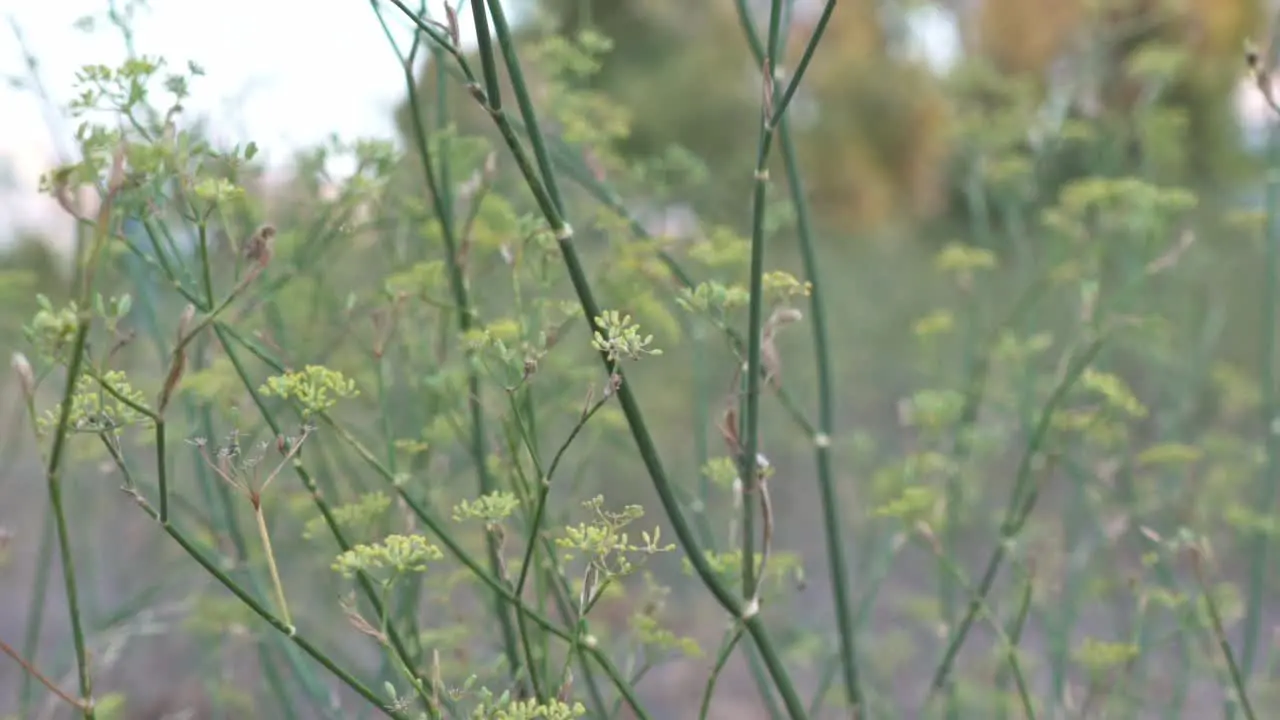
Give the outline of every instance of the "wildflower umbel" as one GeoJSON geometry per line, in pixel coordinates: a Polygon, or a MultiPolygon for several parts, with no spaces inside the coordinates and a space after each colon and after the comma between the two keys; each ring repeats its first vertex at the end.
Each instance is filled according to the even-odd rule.
{"type": "Polygon", "coordinates": [[[605,354],[610,362],[616,362],[624,357],[635,360],[647,355],[662,355],[662,350],[649,347],[653,340],[653,335],[642,335],[638,324],[633,323],[630,315],[622,315],[617,311],[610,310],[594,320],[599,328],[595,333],[592,342],[594,349],[605,354]]]}
{"type": "Polygon", "coordinates": [[[350,579],[361,572],[390,572],[390,580],[399,575],[426,572],[429,562],[443,559],[443,553],[439,548],[431,544],[421,535],[411,535],[391,534],[378,543],[357,545],[338,556],[332,566],[334,571],[350,579]]]}
{"type": "Polygon", "coordinates": [[[285,399],[295,399],[301,406],[301,413],[304,418],[314,414],[321,414],[333,407],[339,398],[350,398],[359,395],[353,380],[347,378],[341,373],[322,366],[308,365],[304,370],[271,377],[259,390],[265,395],[272,395],[285,399]]]}

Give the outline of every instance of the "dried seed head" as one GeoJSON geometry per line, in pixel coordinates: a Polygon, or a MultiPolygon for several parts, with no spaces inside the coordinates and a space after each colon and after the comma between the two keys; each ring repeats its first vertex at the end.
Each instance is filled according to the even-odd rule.
{"type": "Polygon", "coordinates": [[[245,248],[245,257],[263,267],[267,265],[271,259],[273,242],[276,235],[276,229],[270,224],[261,226],[250,238],[245,248]]]}

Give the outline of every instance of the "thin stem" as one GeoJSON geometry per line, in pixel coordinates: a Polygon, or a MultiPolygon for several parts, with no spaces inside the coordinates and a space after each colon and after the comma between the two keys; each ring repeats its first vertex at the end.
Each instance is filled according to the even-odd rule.
{"type": "MultiPolygon", "coordinates": [[[[342,552],[350,551],[352,547],[338,523],[329,504],[324,498],[314,479],[304,468],[296,456],[291,462],[294,473],[302,483],[325,522],[331,534],[342,552]]],[[[224,334],[218,327],[215,331],[241,382],[275,435],[281,435],[281,430],[272,413],[267,409],[236,352],[224,334]]],[[[384,615],[385,609],[377,591],[368,575],[362,572],[357,575],[357,583],[378,617],[384,615]]],[[[398,630],[393,626],[388,628],[387,634],[390,646],[404,665],[412,667],[408,650],[398,630]]],[[[419,695],[425,709],[431,714],[435,709],[428,695],[419,695]]]]}
{"type": "Polygon", "coordinates": [[[1228,672],[1239,703],[1247,720],[1257,720],[1248,696],[1245,676],[1237,662],[1227,637],[1218,604],[1205,579],[1202,566],[1203,560],[1199,549],[1193,549],[1192,565],[1197,582],[1205,599],[1205,603],[1213,626],[1214,635],[1227,665],[1228,672]]]}
{"type": "Polygon", "coordinates": [[[283,585],[281,581],[262,507],[261,498],[254,498],[253,503],[256,524],[266,557],[269,571],[281,615],[285,623],[292,628],[293,624],[285,596],[283,585]]]}
{"type": "Polygon", "coordinates": [[[207,222],[202,219],[197,225],[198,233],[198,245],[202,268],[202,279],[206,302],[209,307],[214,307],[214,294],[212,276],[212,266],[209,260],[207,222]]]}
{"type": "MultiPolygon", "coordinates": [[[[1016,641],[1007,634],[999,623],[982,593],[975,593],[956,564],[943,553],[935,538],[928,536],[923,538],[923,544],[934,553],[943,569],[955,580],[958,585],[969,593],[972,598],[971,602],[979,607],[979,611],[987,618],[991,627],[1006,650],[1006,659],[1017,688],[1024,715],[1027,720],[1034,720],[1036,716],[1027,683],[1018,658],[1016,641]]],[[[1020,628],[1025,615],[1030,596],[1029,589],[1024,595],[1024,603],[1019,612],[1019,620],[1016,626],[1020,628]]]]}
{"type": "Polygon", "coordinates": [[[157,460],[157,478],[159,497],[159,511],[162,523],[169,519],[169,492],[168,485],[166,441],[166,423],[161,419],[157,419],[155,423],[156,454],[157,460]]]}
{"type": "Polygon", "coordinates": [[[46,471],[48,491],[56,526],[64,584],[76,656],[80,692],[84,703],[83,713],[86,720],[92,720],[95,716],[92,688],[78,596],[76,578],[62,494],[62,464],[68,439],[70,416],[86,352],[86,344],[92,320],[90,301],[92,294],[94,270],[104,247],[109,239],[113,203],[123,181],[124,147],[117,149],[108,182],[108,187],[98,211],[93,240],[87,258],[78,255],[77,262],[85,261],[86,269],[79,294],[77,326],[72,345],[60,412],[46,471]]]}
{"type": "Polygon", "coordinates": [[[393,490],[405,505],[445,547],[460,562],[480,581],[545,631],[567,642],[578,649],[589,654],[602,668],[626,700],[630,708],[641,718],[648,718],[633,690],[622,676],[618,669],[600,649],[578,645],[580,633],[560,627],[544,615],[527,606],[509,585],[486,570],[461,544],[448,530],[447,526],[415,500],[376,457],[345,429],[335,423],[331,417],[322,414],[324,419],[393,490]]]}
{"type": "Polygon", "coordinates": [[[43,674],[31,663],[26,660],[15,650],[5,642],[0,641],[0,651],[7,655],[22,667],[26,677],[33,678],[43,685],[52,693],[67,703],[82,711],[86,710],[86,702],[75,698],[69,695],[43,674]]]}
{"type": "MultiPolygon", "coordinates": [[[[489,106],[496,111],[501,110],[502,102],[495,58],[493,52],[483,52],[481,56],[482,70],[485,82],[485,93],[489,106]]],[[[486,45],[491,42],[491,34],[484,0],[471,0],[472,15],[475,25],[475,33],[477,38],[486,45]]]]}
{"type": "Polygon", "coordinates": [[[605,404],[613,394],[607,393],[585,410],[571,430],[568,436],[558,449],[545,473],[535,458],[535,469],[539,474],[538,489],[533,518],[530,522],[529,535],[515,591],[518,596],[523,594],[536,546],[535,540],[540,530],[550,492],[551,482],[564,454],[589,421],[605,404]]]}
{"type": "Polygon", "coordinates": [[[794,74],[772,112],[769,124],[775,126],[781,124],[784,114],[800,85],[804,75],[823,36],[836,6],[836,0],[827,0],[822,13],[804,50],[800,61],[794,74]]]}
{"type": "MultiPolygon", "coordinates": [[[[1258,508],[1273,508],[1280,497],[1280,435],[1274,430],[1280,411],[1276,385],[1277,341],[1277,306],[1280,302],[1280,188],[1280,135],[1273,125],[1269,139],[1270,166],[1266,176],[1266,233],[1263,262],[1263,292],[1260,333],[1261,361],[1260,365],[1261,423],[1265,437],[1266,463],[1262,472],[1262,484],[1258,508]]],[[[1265,588],[1268,581],[1269,557],[1273,539],[1271,534],[1260,528],[1255,531],[1250,548],[1249,582],[1243,632],[1244,642],[1241,661],[1245,676],[1251,675],[1261,632],[1265,588]]]]}
{"type": "MultiPolygon", "coordinates": [[[[36,570],[28,612],[26,632],[23,642],[23,655],[34,661],[39,647],[40,631],[42,626],[49,583],[50,570],[53,564],[52,555],[56,538],[56,528],[52,512],[45,512],[37,558],[36,570]]],[[[20,692],[19,717],[29,717],[32,691],[31,676],[24,676],[20,692]]]]}
{"type": "Polygon", "coordinates": [[[1001,535],[989,559],[974,597],[951,639],[930,685],[929,695],[945,686],[950,676],[954,661],[994,583],[1009,546],[1009,541],[1018,534],[1030,513],[1038,496],[1038,489],[1033,486],[1035,463],[1047,438],[1055,412],[1066,396],[1103,347],[1104,339],[1100,336],[1091,341],[1082,352],[1073,359],[1042,409],[1037,423],[1023,453],[1016,475],[1015,483],[1001,528],[1001,535]]]}
{"type": "Polygon", "coordinates": [[[80,611],[75,572],[63,502],[62,488],[61,463],[66,442],[70,412],[84,353],[84,346],[89,327],[89,320],[86,315],[80,322],[73,346],[73,353],[67,375],[67,384],[64,394],[58,426],[46,473],[49,497],[55,520],[65,592],[67,599],[77,663],[80,694],[85,702],[83,713],[86,720],[92,720],[95,716],[91,694],[92,688],[80,611]]]}
{"type": "MultiPolygon", "coordinates": [[[[446,266],[457,312],[456,319],[460,334],[464,335],[471,329],[475,312],[468,293],[466,276],[459,260],[446,147],[437,167],[430,154],[429,145],[411,65],[405,60],[403,65],[415,146],[442,231],[446,255],[446,266]]],[[[468,408],[470,415],[470,451],[482,495],[492,494],[497,488],[487,466],[486,433],[479,378],[474,361],[475,351],[467,348],[467,364],[468,408]]],[[[499,622],[505,654],[513,676],[519,673],[520,661],[516,631],[503,603],[495,597],[494,613],[499,622]]],[[[501,566],[499,540],[490,533],[487,538],[491,569],[495,572],[501,566]]],[[[442,120],[448,109],[442,105],[436,110],[442,120]]],[[[438,51],[435,56],[436,63],[442,60],[438,51]]]]}
{"type": "MultiPolygon", "coordinates": [[[[247,607],[271,626],[288,638],[304,652],[326,668],[345,684],[387,715],[398,720],[408,720],[408,716],[380,697],[349,673],[338,665],[324,652],[305,639],[293,625],[273,615],[249,593],[219,568],[217,563],[210,559],[172,523],[161,524],[162,529],[176,541],[182,549],[242,602],[247,607]]],[[[158,521],[160,515],[137,491],[126,491],[147,515],[158,521]]]]}
{"type": "MultiPolygon", "coordinates": [[[[522,412],[532,412],[532,404],[524,404],[524,409],[509,395],[515,426],[528,451],[538,477],[538,496],[534,502],[535,508],[527,530],[526,553],[523,558],[515,595],[521,598],[527,579],[528,571],[533,566],[534,543],[540,544],[546,557],[555,557],[555,548],[550,538],[539,532],[542,526],[551,484],[555,471],[569,446],[585,426],[587,421],[604,403],[608,396],[589,408],[576,424],[553,458],[550,468],[544,471],[532,435],[521,419],[522,412]]],[[[552,569],[546,572],[546,580],[549,584],[558,610],[566,623],[579,623],[580,634],[588,633],[584,619],[576,617],[570,601],[572,591],[564,575],[552,569]]],[[[571,646],[568,660],[578,655],[596,715],[605,716],[604,702],[587,659],[580,651],[580,643],[575,642],[571,646]]],[[[521,465],[515,463],[516,472],[524,486],[531,485],[521,465]]],[[[514,440],[509,440],[510,454],[514,459],[517,454],[514,440]]],[[[526,623],[524,614],[519,614],[519,623],[523,634],[526,623]]]]}
{"type": "MultiPolygon", "coordinates": [[[[541,177],[550,199],[559,216],[563,217],[565,210],[558,183],[523,74],[514,46],[513,35],[507,22],[502,0],[485,0],[492,18],[496,35],[516,99],[521,117],[524,121],[541,177]]],[[[493,50],[486,36],[478,39],[481,56],[492,56],[493,50]]],[[[492,105],[493,99],[489,97],[490,111],[494,113],[500,112],[500,107],[492,105]]],[[[559,233],[559,228],[553,224],[553,228],[559,233]]]]}
{"type": "MultiPolygon", "coordinates": [[[[1032,573],[1028,572],[1016,615],[1009,628],[1005,633],[1008,639],[1008,647],[1007,652],[1009,666],[1008,670],[1016,672],[1020,675],[1020,671],[1016,654],[1026,622],[1029,616],[1034,594],[1034,586],[1032,573]]],[[[1025,687],[1025,681],[1020,677],[1016,677],[1020,696],[1024,707],[1024,712],[1028,718],[1033,717],[1031,712],[1032,706],[1029,694],[1025,687]]],[[[997,686],[1004,692],[1006,676],[1004,668],[997,677],[997,686]]]]}
{"type": "Polygon", "coordinates": [[[770,121],[775,76],[778,27],[781,11],[782,0],[771,0],[768,55],[762,64],[763,86],[761,125],[756,158],[752,204],[752,220],[747,341],[745,410],[742,414],[741,449],[739,460],[739,476],[743,487],[742,504],[742,580],[744,597],[754,598],[756,591],[754,538],[755,492],[760,476],[759,445],[759,407],[762,360],[764,291],[763,286],[767,193],[769,180],[768,161],[774,135],[770,121]]]}
{"type": "Polygon", "coordinates": [[[733,629],[721,648],[708,678],[701,701],[698,720],[707,720],[715,687],[724,668],[733,651],[742,637],[744,629],[742,625],[738,624],[733,629]]]}
{"type": "Polygon", "coordinates": [[[822,506],[823,527],[840,645],[840,663],[846,700],[851,708],[862,708],[863,700],[858,670],[857,637],[854,625],[841,508],[834,478],[831,446],[834,424],[836,390],[833,385],[824,293],[810,220],[808,204],[787,117],[782,117],[778,127],[781,149],[796,218],[798,238],[805,275],[811,286],[809,301],[809,324],[812,330],[817,377],[818,426],[813,438],[818,483],[822,506]]]}
{"type": "MultiPolygon", "coordinates": [[[[563,217],[559,192],[546,148],[546,143],[539,129],[513,46],[512,36],[500,3],[490,0],[489,8],[534,153],[543,172],[542,178],[536,174],[505,113],[496,111],[483,100],[513,155],[545,219],[558,241],[569,276],[589,325],[598,330],[596,319],[602,315],[573,244],[574,232],[563,217]]],[[[664,468],[637,401],[620,369],[603,351],[600,355],[608,371],[617,375],[620,385],[618,393],[619,400],[644,464],[679,542],[695,571],[719,603],[734,617],[742,618],[744,609],[741,601],[726,588],[699,547],[697,539],[685,516],[664,468]]],[[[778,687],[790,714],[796,720],[807,717],[801,700],[759,617],[752,613],[746,620],[746,626],[760,650],[771,677],[778,687]]],[[[437,43],[441,43],[440,33],[412,14],[399,0],[390,0],[437,43]]],[[[494,50],[486,37],[479,40],[481,54],[494,50]]],[[[474,87],[474,77],[465,67],[463,71],[474,87]]]]}

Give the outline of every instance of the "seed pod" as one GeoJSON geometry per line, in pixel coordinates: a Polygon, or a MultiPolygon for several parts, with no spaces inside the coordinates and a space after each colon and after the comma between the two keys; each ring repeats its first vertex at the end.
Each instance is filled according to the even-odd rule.
{"type": "Polygon", "coordinates": [[[33,371],[31,366],[25,355],[20,352],[15,352],[12,356],[10,365],[19,379],[25,397],[29,403],[34,400],[35,382],[33,371]]]}
{"type": "Polygon", "coordinates": [[[276,229],[270,224],[261,226],[250,238],[245,248],[245,257],[261,267],[265,267],[271,259],[273,242],[276,235],[276,229]]]}

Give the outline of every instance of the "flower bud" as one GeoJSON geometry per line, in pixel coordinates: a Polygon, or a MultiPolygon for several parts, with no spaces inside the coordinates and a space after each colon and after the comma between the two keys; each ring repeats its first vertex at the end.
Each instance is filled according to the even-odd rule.
{"type": "Polygon", "coordinates": [[[178,335],[179,340],[185,337],[190,328],[191,323],[194,318],[196,311],[196,307],[189,302],[180,317],[178,335]]]}
{"type": "Polygon", "coordinates": [[[20,381],[25,398],[30,402],[34,400],[35,388],[35,382],[33,370],[26,356],[20,352],[16,352],[12,354],[11,362],[11,366],[20,381]]]}

